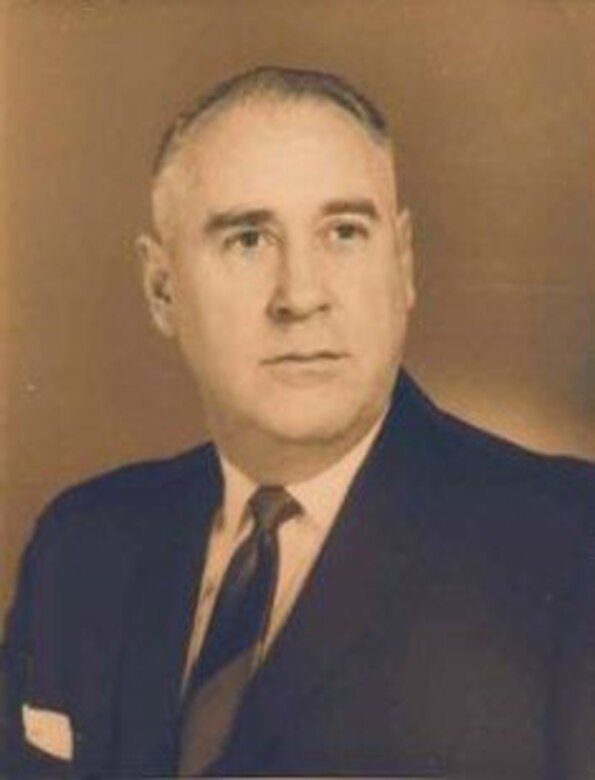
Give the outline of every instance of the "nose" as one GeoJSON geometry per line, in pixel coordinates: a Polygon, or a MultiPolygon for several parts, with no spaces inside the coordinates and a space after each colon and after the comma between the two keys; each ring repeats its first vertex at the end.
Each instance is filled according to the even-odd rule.
{"type": "Polygon", "coordinates": [[[306,247],[298,248],[289,248],[279,257],[274,288],[268,308],[269,315],[277,322],[289,322],[305,320],[317,314],[326,312],[330,309],[331,303],[324,267],[324,259],[315,249],[306,247]]]}

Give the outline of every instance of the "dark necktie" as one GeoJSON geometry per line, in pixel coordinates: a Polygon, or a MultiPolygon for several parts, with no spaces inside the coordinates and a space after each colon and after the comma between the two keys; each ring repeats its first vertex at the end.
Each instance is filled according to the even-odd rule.
{"type": "Polygon", "coordinates": [[[200,776],[220,755],[231,730],[244,690],[252,675],[260,642],[266,634],[277,582],[279,559],[277,531],[281,523],[302,512],[301,506],[282,487],[268,486],[257,489],[247,504],[253,524],[250,534],[233,555],[221,586],[200,654],[190,674],[182,705],[179,776],[200,776]]]}

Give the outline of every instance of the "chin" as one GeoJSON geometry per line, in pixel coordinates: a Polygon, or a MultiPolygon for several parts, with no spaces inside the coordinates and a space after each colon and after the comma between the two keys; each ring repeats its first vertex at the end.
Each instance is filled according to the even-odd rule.
{"type": "Polygon", "coordinates": [[[357,438],[358,428],[362,436],[373,423],[375,418],[371,411],[349,403],[345,403],[345,399],[330,398],[330,399],[312,399],[269,405],[261,421],[262,428],[278,439],[297,444],[329,444],[344,438],[357,438]]]}

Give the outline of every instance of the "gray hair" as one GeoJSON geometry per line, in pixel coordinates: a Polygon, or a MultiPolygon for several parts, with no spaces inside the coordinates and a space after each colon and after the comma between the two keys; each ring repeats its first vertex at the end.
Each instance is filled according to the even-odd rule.
{"type": "Polygon", "coordinates": [[[298,100],[306,98],[332,103],[349,114],[378,142],[389,142],[388,124],[384,116],[374,103],[345,80],[333,74],[314,70],[296,69],[278,66],[262,66],[241,73],[217,84],[198,99],[192,108],[180,114],[164,134],[153,164],[153,176],[157,178],[171,159],[182,146],[202,118],[216,110],[253,99],[270,98],[281,100],[298,100]]]}

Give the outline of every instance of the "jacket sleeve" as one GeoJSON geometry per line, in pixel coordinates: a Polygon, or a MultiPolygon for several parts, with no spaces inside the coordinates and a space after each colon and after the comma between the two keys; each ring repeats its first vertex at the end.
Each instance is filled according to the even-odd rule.
{"type": "MultiPolygon", "coordinates": [[[[52,535],[54,512],[50,509],[42,515],[36,533],[26,549],[21,561],[15,596],[7,617],[2,645],[0,649],[0,777],[13,779],[39,777],[69,777],[69,766],[67,762],[60,761],[30,745],[25,737],[23,721],[23,707],[26,703],[31,656],[31,612],[34,599],[43,599],[44,594],[35,592],[34,581],[39,558],[43,556],[44,541],[47,535],[52,535]]],[[[51,609],[51,604],[46,604],[44,608],[51,609]]]]}
{"type": "Polygon", "coordinates": [[[555,695],[558,704],[557,711],[556,733],[558,734],[559,776],[563,780],[592,780],[595,776],[595,467],[587,471],[587,501],[582,505],[586,509],[578,561],[574,569],[574,587],[559,633],[559,659],[557,689],[555,695]]]}

